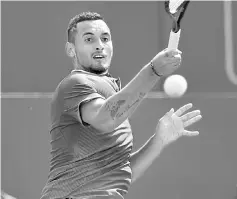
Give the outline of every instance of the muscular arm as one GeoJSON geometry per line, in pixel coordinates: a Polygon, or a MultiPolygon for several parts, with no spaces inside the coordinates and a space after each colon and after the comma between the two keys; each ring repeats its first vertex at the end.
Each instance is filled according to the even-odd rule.
{"type": "Polygon", "coordinates": [[[87,103],[81,108],[82,113],[82,117],[85,122],[90,124],[94,127],[100,130],[109,132],[113,130],[128,118],[131,116],[147,93],[149,92],[158,80],[158,76],[154,74],[149,64],[144,66],[138,74],[122,89],[117,93],[105,100],[101,99],[94,100],[89,103],[87,103]]]}
{"type": "Polygon", "coordinates": [[[130,163],[131,161],[132,177],[132,183],[133,183],[144,174],[144,173],[151,165],[160,154],[162,150],[163,150],[165,146],[161,139],[160,141],[155,134],[154,135],[150,137],[146,143],[139,149],[133,153],[131,154],[130,163]]]}

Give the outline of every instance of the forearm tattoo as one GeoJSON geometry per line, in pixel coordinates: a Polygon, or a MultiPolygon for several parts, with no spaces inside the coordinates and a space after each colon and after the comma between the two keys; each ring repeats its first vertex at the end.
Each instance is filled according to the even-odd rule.
{"type": "Polygon", "coordinates": [[[128,99],[120,99],[116,101],[112,102],[107,102],[105,106],[105,108],[108,112],[109,110],[110,115],[113,120],[118,119],[124,116],[125,115],[127,115],[133,111],[137,106],[139,102],[143,99],[146,94],[147,93],[141,92],[137,94],[139,95],[134,98],[136,99],[129,99],[129,96],[128,99]]]}

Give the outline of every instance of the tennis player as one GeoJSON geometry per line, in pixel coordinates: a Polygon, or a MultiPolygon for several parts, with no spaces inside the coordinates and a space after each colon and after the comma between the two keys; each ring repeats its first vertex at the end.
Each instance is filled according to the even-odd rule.
{"type": "Polygon", "coordinates": [[[52,127],[50,132],[51,138],[51,153],[50,170],[47,182],[42,191],[41,199],[87,199],[91,198],[106,199],[123,199],[129,188],[147,169],[158,156],[164,147],[176,140],[183,135],[193,136],[199,133],[195,131],[189,131],[184,129],[201,119],[200,110],[185,113],[193,104],[187,104],[176,111],[172,109],[165,114],[158,122],[153,136],[136,152],[132,152],[133,142],[133,137],[129,119],[146,95],[160,78],[173,73],[181,65],[181,52],[177,50],[162,50],[147,64],[139,72],[123,89],[120,85],[120,79],[112,77],[108,72],[113,54],[113,48],[110,30],[100,13],[84,12],[70,20],[68,28],[68,40],[66,44],[66,53],[72,60],[74,68],[58,85],[53,96],[51,107],[51,113],[52,127]]]}

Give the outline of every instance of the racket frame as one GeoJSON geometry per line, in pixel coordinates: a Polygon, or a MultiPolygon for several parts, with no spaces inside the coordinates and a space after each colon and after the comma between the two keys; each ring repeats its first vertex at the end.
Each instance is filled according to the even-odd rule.
{"type": "Polygon", "coordinates": [[[186,0],[180,4],[176,10],[178,11],[175,13],[171,13],[169,9],[169,5],[170,1],[168,0],[167,0],[164,2],[165,6],[165,10],[169,15],[173,21],[172,27],[172,31],[175,33],[177,33],[180,29],[180,23],[188,6],[190,2],[190,0],[186,0]]]}

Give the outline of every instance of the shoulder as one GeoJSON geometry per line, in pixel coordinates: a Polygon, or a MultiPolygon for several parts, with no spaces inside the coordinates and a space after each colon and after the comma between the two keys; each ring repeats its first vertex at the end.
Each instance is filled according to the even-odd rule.
{"type": "Polygon", "coordinates": [[[90,75],[86,73],[82,72],[72,72],[64,79],[64,83],[66,84],[70,84],[81,83],[81,84],[86,83],[88,82],[90,78],[89,77],[90,75]]]}
{"type": "Polygon", "coordinates": [[[55,90],[53,95],[53,99],[61,98],[62,97],[68,93],[70,93],[76,91],[90,90],[94,92],[94,87],[90,82],[89,77],[88,79],[88,74],[82,72],[78,72],[74,73],[72,72],[62,79],[58,84],[55,90]]]}
{"type": "Polygon", "coordinates": [[[72,71],[69,75],[62,80],[58,86],[60,90],[63,89],[71,88],[76,85],[81,86],[85,86],[94,87],[94,79],[93,75],[87,73],[82,71],[72,71]]]}

